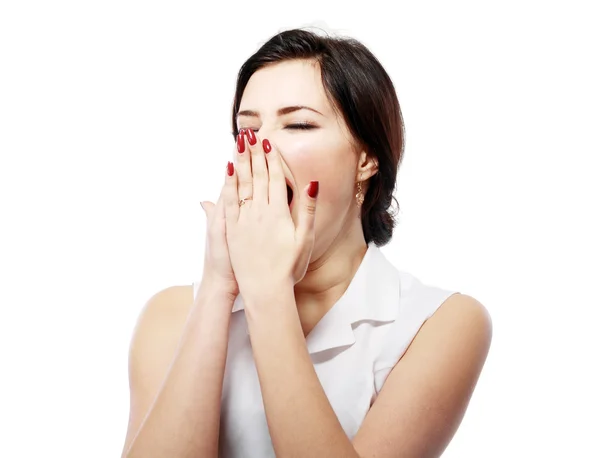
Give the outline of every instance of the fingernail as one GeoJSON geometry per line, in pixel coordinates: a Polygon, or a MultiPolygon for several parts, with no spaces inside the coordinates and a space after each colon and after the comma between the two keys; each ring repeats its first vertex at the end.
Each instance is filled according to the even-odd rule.
{"type": "Polygon", "coordinates": [[[308,190],[308,195],[312,198],[316,198],[318,194],[319,190],[319,182],[317,181],[311,181],[308,190]]]}
{"type": "Polygon", "coordinates": [[[257,140],[255,134],[252,129],[246,129],[246,134],[248,138],[249,144],[253,146],[254,145],[255,145],[257,140]]]}
{"type": "Polygon", "coordinates": [[[272,149],[270,142],[269,143],[268,139],[264,139],[262,142],[263,146],[263,149],[265,153],[269,153],[272,149]]]}
{"type": "Polygon", "coordinates": [[[238,133],[237,140],[237,148],[239,153],[243,153],[245,149],[245,143],[243,130],[242,130],[238,133]]]}
{"type": "Polygon", "coordinates": [[[200,204],[203,210],[205,211],[205,206],[204,208],[203,202],[200,202],[200,204]]]}
{"type": "Polygon", "coordinates": [[[233,163],[229,161],[227,165],[227,172],[228,176],[232,176],[233,174],[234,169],[233,167],[233,163]]]}

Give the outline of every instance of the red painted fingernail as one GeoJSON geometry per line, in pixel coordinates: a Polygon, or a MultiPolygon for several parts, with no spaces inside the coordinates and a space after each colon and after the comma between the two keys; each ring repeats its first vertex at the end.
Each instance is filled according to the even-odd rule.
{"type": "Polygon", "coordinates": [[[272,149],[270,142],[269,143],[268,139],[264,139],[262,142],[264,151],[265,153],[269,153],[272,149]]]}
{"type": "Polygon", "coordinates": [[[318,194],[319,190],[319,182],[317,181],[311,181],[308,190],[308,195],[312,198],[316,198],[318,194]]]}
{"type": "Polygon", "coordinates": [[[253,146],[254,145],[255,145],[257,140],[255,134],[252,129],[246,129],[246,134],[248,138],[249,144],[253,146]]]}
{"type": "Polygon", "coordinates": [[[241,130],[238,135],[237,138],[237,148],[239,153],[243,153],[245,149],[245,143],[243,130],[241,130]]]}
{"type": "Polygon", "coordinates": [[[227,172],[228,176],[232,176],[234,171],[233,163],[229,161],[227,165],[227,172]]]}

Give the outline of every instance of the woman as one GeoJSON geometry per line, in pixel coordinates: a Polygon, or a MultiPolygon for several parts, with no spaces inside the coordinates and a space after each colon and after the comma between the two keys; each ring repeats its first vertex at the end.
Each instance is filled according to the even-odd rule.
{"type": "Polygon", "coordinates": [[[393,84],[375,57],[362,45],[354,40],[323,37],[304,30],[290,30],[274,36],[243,64],[238,77],[232,119],[236,149],[224,172],[224,184],[217,204],[203,202],[208,224],[203,276],[197,285],[164,289],[149,300],[139,319],[130,348],[131,411],[123,457],[154,457],[429,457],[440,456],[460,423],[485,360],[491,340],[491,322],[485,308],[473,297],[425,285],[408,273],[396,270],[378,249],[390,240],[395,222],[390,212],[397,171],[404,149],[403,122],[393,84]]]}

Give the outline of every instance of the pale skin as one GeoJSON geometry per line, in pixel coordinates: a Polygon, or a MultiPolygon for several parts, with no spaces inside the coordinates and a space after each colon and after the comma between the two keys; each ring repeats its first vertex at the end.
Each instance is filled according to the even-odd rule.
{"type": "Polygon", "coordinates": [[[274,64],[255,73],[247,85],[241,103],[238,127],[250,129],[243,137],[243,153],[236,152],[231,176],[224,171],[224,185],[217,204],[204,203],[208,224],[204,273],[198,297],[193,301],[191,286],[170,287],[151,298],[141,315],[130,348],[131,411],[123,457],[166,457],[217,456],[220,401],[231,307],[236,294],[242,295],[271,438],[277,456],[311,457],[439,457],[459,426],[487,356],[492,336],[491,320],[484,306],[468,295],[453,294],[423,326],[392,372],[353,440],[348,440],[316,376],[304,338],[345,291],[367,248],[354,198],[356,181],[362,180],[365,190],[370,177],[377,172],[377,161],[356,147],[342,119],[326,98],[317,66],[304,60],[274,64]],[[307,192],[309,181],[319,181],[319,195],[312,199],[307,192]],[[286,179],[294,190],[294,199],[289,209],[285,187],[286,179]],[[307,122],[315,127],[304,131],[290,126],[307,122]],[[252,195],[254,199],[239,208],[238,199],[252,195]],[[266,154],[262,139],[268,139],[272,149],[266,154]],[[311,107],[307,108],[281,111],[282,107],[311,107]]]}

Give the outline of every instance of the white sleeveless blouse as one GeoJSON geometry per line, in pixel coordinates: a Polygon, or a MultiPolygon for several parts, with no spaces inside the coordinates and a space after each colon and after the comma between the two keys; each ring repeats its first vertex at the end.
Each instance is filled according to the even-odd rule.
{"type": "MultiPolygon", "coordinates": [[[[375,244],[370,243],[363,259],[349,286],[343,295],[316,325],[306,338],[307,348],[322,386],[349,440],[354,437],[390,372],[402,356],[423,324],[448,297],[458,292],[426,285],[410,274],[396,269],[375,244]]],[[[259,382],[250,343],[242,298],[238,296],[233,305],[222,397],[219,456],[224,458],[275,457],[266,420],[259,382]]],[[[193,283],[195,297],[200,285],[199,281],[193,283]]]]}

